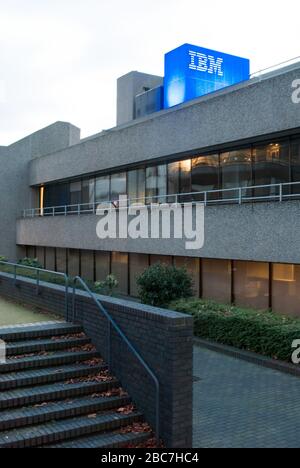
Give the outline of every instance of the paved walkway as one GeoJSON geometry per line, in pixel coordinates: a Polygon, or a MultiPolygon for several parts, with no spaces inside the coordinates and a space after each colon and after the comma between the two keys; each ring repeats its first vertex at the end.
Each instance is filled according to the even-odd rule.
{"type": "Polygon", "coordinates": [[[300,378],[292,376],[255,365],[250,363],[201,348],[195,347],[194,354],[194,375],[202,380],[194,383],[194,448],[300,448],[300,378]]]}

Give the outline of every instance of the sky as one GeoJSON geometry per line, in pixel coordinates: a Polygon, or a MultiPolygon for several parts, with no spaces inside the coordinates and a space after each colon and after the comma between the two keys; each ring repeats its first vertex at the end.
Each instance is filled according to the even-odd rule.
{"type": "Polygon", "coordinates": [[[8,145],[56,121],[68,121],[81,128],[83,137],[111,128],[116,125],[116,79],[130,71],[135,70],[163,76],[164,54],[184,43],[189,43],[251,59],[251,71],[254,72],[300,55],[299,32],[300,2],[296,0],[265,0],[246,2],[234,0],[212,0],[205,2],[198,0],[152,0],[148,2],[137,0],[0,0],[0,145],[8,145]]]}

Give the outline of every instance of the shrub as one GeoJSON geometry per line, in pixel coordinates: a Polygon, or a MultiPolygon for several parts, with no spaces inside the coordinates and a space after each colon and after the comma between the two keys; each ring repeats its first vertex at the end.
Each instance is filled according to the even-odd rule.
{"type": "Polygon", "coordinates": [[[43,269],[43,267],[36,257],[35,259],[32,258],[27,258],[26,256],[26,258],[19,260],[18,264],[24,266],[35,268],[43,269]]]}
{"type": "Polygon", "coordinates": [[[195,332],[196,336],[220,343],[255,352],[275,359],[279,359],[285,361],[290,361],[292,352],[291,347],[293,340],[300,339],[300,320],[293,318],[279,315],[269,311],[257,311],[249,309],[243,309],[227,305],[221,305],[211,301],[195,300],[173,302],[169,307],[173,310],[191,314],[194,318],[195,332]]]}
{"type": "Polygon", "coordinates": [[[178,268],[171,266],[160,264],[155,264],[149,268],[138,278],[137,282],[139,290],[139,294],[140,298],[143,303],[158,307],[162,307],[167,306],[169,302],[176,299],[185,298],[192,296],[192,279],[184,268],[178,268]]]}
{"type": "Polygon", "coordinates": [[[119,282],[118,281],[114,275],[108,275],[104,282],[98,282],[94,283],[94,288],[95,292],[106,295],[112,296],[114,292],[114,291],[118,286],[119,282]]]}
{"type": "Polygon", "coordinates": [[[8,262],[7,258],[3,256],[0,256],[0,262],[8,262]]]}

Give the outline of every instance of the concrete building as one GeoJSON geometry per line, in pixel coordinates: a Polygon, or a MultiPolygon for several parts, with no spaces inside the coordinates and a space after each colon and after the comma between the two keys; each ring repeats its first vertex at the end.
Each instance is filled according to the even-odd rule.
{"type": "Polygon", "coordinates": [[[23,256],[36,257],[46,268],[81,275],[90,280],[102,280],[111,272],[117,276],[121,294],[137,295],[136,277],[149,265],[159,261],[187,267],[194,279],[195,294],[202,297],[264,309],[271,307],[278,312],[300,315],[300,105],[292,101],[293,84],[300,76],[300,62],[240,83],[167,109],[162,108],[162,78],[133,72],[118,80],[118,125],[112,129],[82,140],[79,129],[70,124],[59,122],[8,147],[0,147],[1,169],[1,231],[0,254],[14,260],[23,256]],[[94,213],[96,204],[109,200],[116,200],[122,193],[133,199],[171,201],[176,199],[181,203],[188,201],[205,202],[205,242],[202,250],[186,250],[182,239],[99,239],[96,234],[97,217],[94,213]]]}

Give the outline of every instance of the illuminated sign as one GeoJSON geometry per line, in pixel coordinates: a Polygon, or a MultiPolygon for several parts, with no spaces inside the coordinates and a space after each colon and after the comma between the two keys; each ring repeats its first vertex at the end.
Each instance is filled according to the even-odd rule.
{"type": "Polygon", "coordinates": [[[166,109],[182,103],[249,79],[250,77],[250,61],[246,59],[215,51],[186,44],[164,55],[165,56],[164,100],[166,109]]]}

